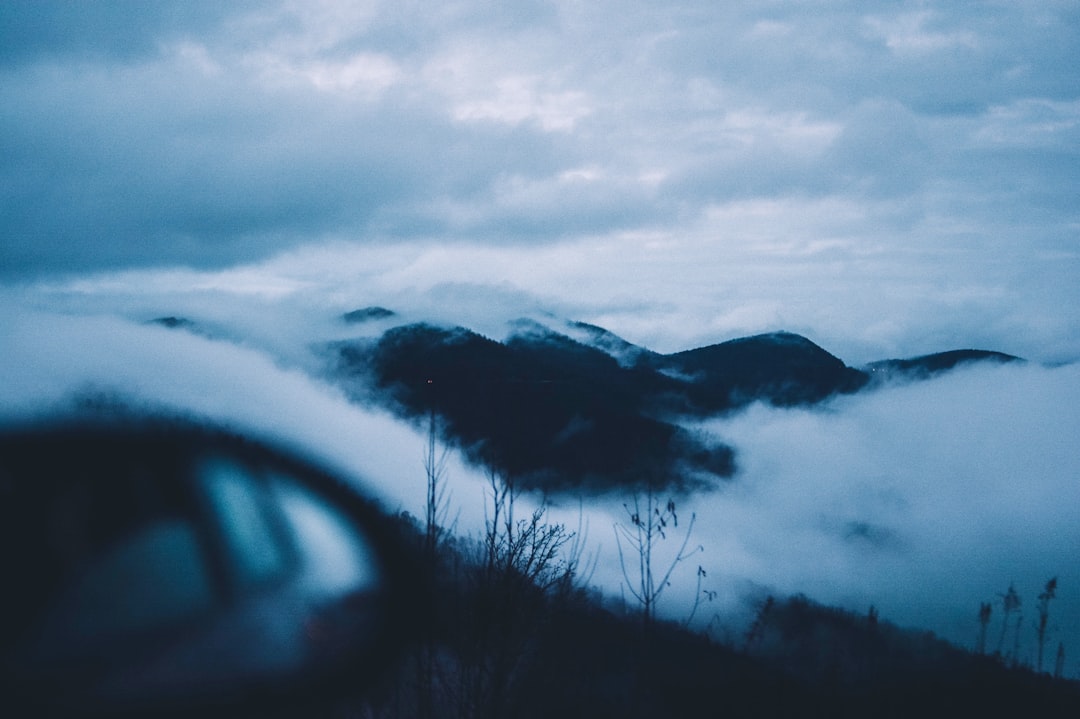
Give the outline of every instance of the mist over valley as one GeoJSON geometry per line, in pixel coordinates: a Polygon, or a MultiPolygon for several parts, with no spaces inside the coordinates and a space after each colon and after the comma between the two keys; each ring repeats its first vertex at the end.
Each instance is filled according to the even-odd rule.
{"type": "MultiPolygon", "coordinates": [[[[2,324],[8,355],[1,399],[8,423],[111,402],[153,412],[178,413],[270,437],[330,462],[360,479],[392,511],[422,516],[424,437],[433,419],[452,459],[447,471],[454,533],[478,535],[484,524],[486,475],[514,476],[526,489],[524,507],[546,503],[551,519],[584,529],[594,567],[589,581],[613,602],[626,600],[612,527],[626,521],[624,504],[648,486],[696,519],[692,540],[702,551],[672,575],[670,589],[658,606],[660,616],[682,622],[695,601],[695,566],[704,568],[710,600],[697,614],[699,630],[739,637],[765,595],[799,596],[862,614],[872,607],[900,626],[929,630],[965,649],[975,646],[977,609],[1013,584],[1030,600],[1049,577],[1058,576],[1061,590],[1054,607],[1053,636],[1067,646],[1080,636],[1080,581],[1072,550],[1080,541],[1080,504],[1076,482],[1080,453],[1072,437],[1080,421],[1080,369],[1075,365],[1047,367],[990,351],[951,352],[852,367],[802,336],[774,332],[665,355],[632,345],[597,327],[553,318],[509,320],[499,341],[458,326],[411,322],[388,310],[362,309],[307,321],[303,342],[284,353],[214,318],[167,314],[164,321],[8,308],[2,324]]],[[[1033,663],[1034,633],[1021,630],[1022,661],[1033,663]]],[[[677,548],[661,544],[658,557],[677,548]]]]}

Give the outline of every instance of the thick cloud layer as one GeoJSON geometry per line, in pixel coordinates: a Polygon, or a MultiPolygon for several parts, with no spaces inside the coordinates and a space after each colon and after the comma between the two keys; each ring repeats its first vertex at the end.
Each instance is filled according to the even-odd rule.
{"type": "MultiPolygon", "coordinates": [[[[142,411],[176,413],[198,421],[210,420],[310,454],[360,480],[362,489],[381,499],[389,510],[423,513],[423,434],[381,411],[351,406],[342,393],[267,354],[224,340],[213,340],[189,332],[117,319],[108,315],[78,316],[10,309],[0,314],[0,346],[5,347],[5,361],[0,371],[0,423],[16,423],[60,416],[87,402],[117,402],[142,411]]],[[[463,517],[471,532],[482,518],[482,501],[478,485],[459,491],[463,517]]],[[[464,476],[470,472],[455,460],[447,470],[464,476]]]]}
{"type": "Polygon", "coordinates": [[[966,646],[973,646],[979,602],[994,602],[1013,580],[1025,601],[1021,639],[1028,657],[1033,656],[1035,597],[1048,579],[1057,575],[1063,588],[1052,610],[1057,636],[1068,647],[1080,640],[1080,575],[1074,553],[1080,542],[1080,447],[1073,439],[1080,422],[1080,367],[1052,369],[1016,365],[961,370],[934,380],[836,400],[823,410],[781,411],[759,407],[713,427],[742,450],[743,473],[731,489],[701,500],[701,541],[720,548],[713,568],[786,591],[801,591],[864,611],[871,602],[896,622],[927,626],[966,646]]]}
{"type": "Polygon", "coordinates": [[[490,259],[527,277],[528,290],[551,296],[567,289],[605,309],[588,318],[656,346],[675,319],[683,327],[679,344],[779,327],[814,333],[827,344],[855,335],[848,355],[933,351],[949,338],[1057,361],[1077,357],[1076,301],[1080,112],[1080,15],[1071,3],[985,3],[944,8],[917,3],[665,3],[518,3],[500,10],[471,0],[437,9],[412,3],[328,2],[313,3],[5,3],[0,10],[0,228],[0,274],[7,279],[133,266],[229,267],[328,242],[401,250],[399,269],[420,255],[437,259],[450,281],[480,282],[475,261],[490,259]],[[923,329],[914,323],[944,316],[963,319],[923,329]]]}

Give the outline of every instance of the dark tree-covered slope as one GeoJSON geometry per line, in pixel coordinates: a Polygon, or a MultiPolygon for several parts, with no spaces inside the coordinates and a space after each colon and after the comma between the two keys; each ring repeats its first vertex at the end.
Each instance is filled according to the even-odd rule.
{"type": "MultiPolygon", "coordinates": [[[[803,336],[786,332],[764,334],[665,355],[635,345],[597,326],[577,322],[566,325],[574,339],[533,321],[521,320],[510,338],[501,343],[461,327],[442,327],[423,323],[395,326],[375,340],[357,340],[334,345],[338,376],[357,379],[380,401],[415,419],[437,417],[444,438],[465,450],[471,458],[528,485],[548,489],[587,486],[598,489],[653,482],[668,485],[733,475],[736,452],[719,441],[687,432],[679,422],[733,411],[757,401],[782,406],[815,404],[835,395],[857,392],[875,380],[894,378],[923,378],[967,362],[985,361],[1006,362],[1017,358],[993,352],[960,350],[910,359],[875,362],[864,371],[850,366],[803,336]]],[[[345,316],[355,321],[392,318],[394,313],[382,308],[366,308],[345,316]]]]}
{"type": "Polygon", "coordinates": [[[377,391],[414,419],[434,414],[440,418],[446,437],[462,447],[474,458],[527,484],[549,488],[571,485],[611,486],[657,481],[667,485],[682,477],[708,474],[728,477],[733,471],[733,451],[724,445],[708,445],[674,424],[655,418],[647,411],[648,397],[673,382],[653,371],[621,367],[611,356],[560,335],[532,333],[499,343],[465,329],[416,324],[390,329],[374,345],[346,344],[339,347],[339,358],[347,370],[369,372],[377,391]]]}
{"type": "Polygon", "coordinates": [[[963,349],[930,354],[907,359],[893,359],[877,361],[868,365],[867,369],[875,380],[902,379],[924,379],[953,369],[960,365],[981,362],[1003,364],[1022,360],[1015,356],[994,351],[963,349]]]}
{"type": "Polygon", "coordinates": [[[659,370],[680,375],[686,378],[685,393],[688,411],[698,414],[712,414],[739,407],[754,401],[765,401],[780,406],[815,403],[835,394],[853,392],[861,388],[868,380],[865,373],[847,366],[840,360],[806,338],[792,333],[780,332],[737,339],[722,343],[668,355],[642,356],[640,362],[659,370]]]}

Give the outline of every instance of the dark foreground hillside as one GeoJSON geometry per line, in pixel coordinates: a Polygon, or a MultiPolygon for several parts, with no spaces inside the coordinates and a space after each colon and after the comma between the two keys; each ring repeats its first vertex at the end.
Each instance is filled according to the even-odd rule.
{"type": "Polygon", "coordinates": [[[665,717],[1051,717],[1080,715],[1080,684],[1005,666],[995,659],[966,652],[928,634],[901,630],[879,618],[823,607],[801,597],[763,603],[753,626],[738,629],[724,643],[705,633],[662,622],[645,623],[632,609],[613,609],[600,598],[575,586],[574,567],[558,563],[531,578],[487,550],[484,543],[444,539],[432,563],[432,603],[420,626],[420,639],[408,649],[405,659],[372,696],[341,708],[375,717],[608,717],[626,719],[665,717]]]}

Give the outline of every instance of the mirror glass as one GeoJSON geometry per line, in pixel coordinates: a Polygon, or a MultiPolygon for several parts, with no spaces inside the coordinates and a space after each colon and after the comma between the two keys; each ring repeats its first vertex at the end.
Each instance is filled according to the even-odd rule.
{"type": "Polygon", "coordinates": [[[248,589],[279,579],[289,568],[287,559],[288,543],[263,482],[246,467],[223,457],[217,457],[199,464],[196,471],[216,532],[220,538],[225,568],[237,589],[248,589]]]}

